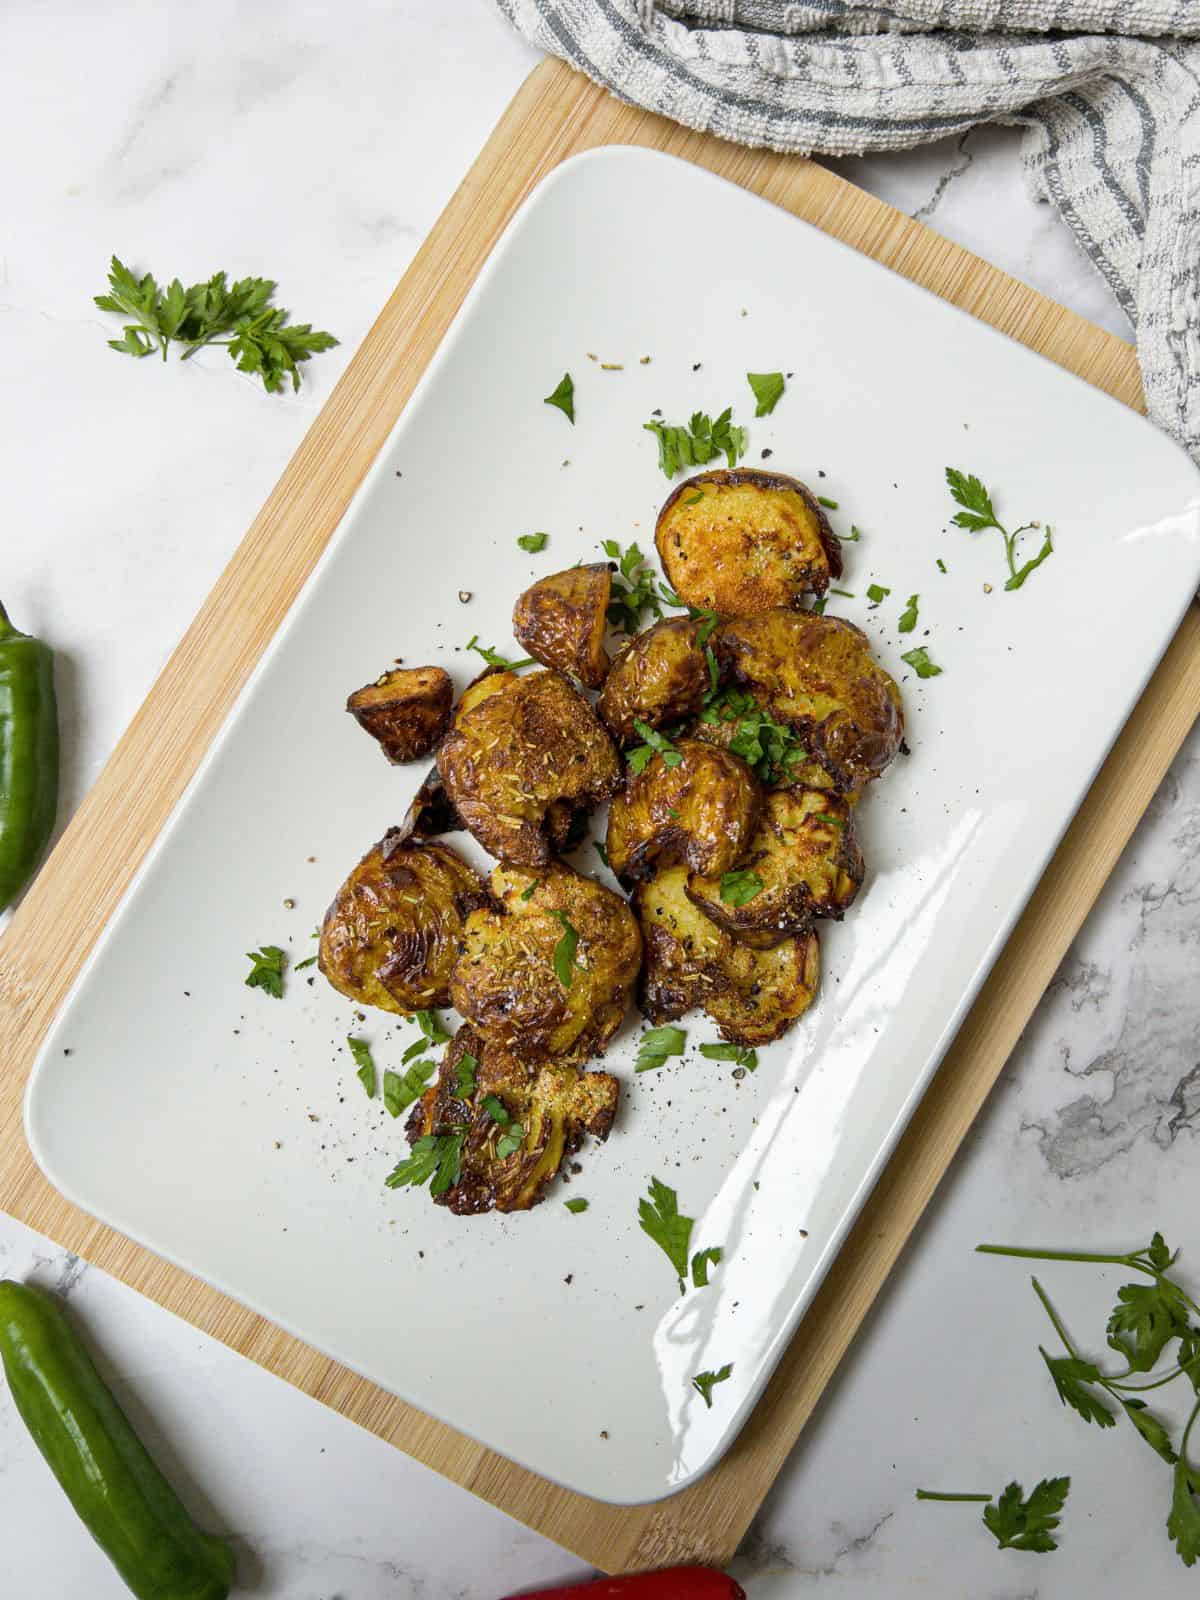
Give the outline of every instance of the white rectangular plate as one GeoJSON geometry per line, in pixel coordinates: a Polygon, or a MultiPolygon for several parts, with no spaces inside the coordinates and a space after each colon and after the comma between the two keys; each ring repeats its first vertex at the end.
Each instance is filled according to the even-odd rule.
{"type": "Polygon", "coordinates": [[[308,584],[98,947],[42,1050],[27,1099],[28,1138],[45,1173],[74,1202],[404,1398],[548,1478],[607,1501],[634,1503],[674,1493],[711,1466],[735,1436],[1200,580],[1196,470],[1174,445],[1116,402],[808,226],[698,169],[653,153],[616,148],[585,155],[556,170],[526,205],[490,261],[308,584]],[[864,800],[860,819],[869,877],[846,922],[823,930],[823,992],[814,1010],[743,1079],[695,1051],[716,1029],[693,1013],[686,1058],[635,1078],[633,1018],[604,1063],[623,1078],[622,1110],[609,1144],[582,1151],[583,1172],[529,1215],[462,1219],[382,1180],[406,1149],[401,1126],[363,1096],[344,1039],[353,1031],[370,1039],[380,1068],[395,1067],[414,1029],[378,1012],[363,1020],[312,971],[290,973],[283,1002],[244,987],[245,951],[269,941],[308,957],[311,931],[355,860],[403,813],[422,769],[391,769],[342,708],[347,693],[398,657],[446,665],[461,688],[481,663],[461,650],[471,635],[509,651],[512,600],[533,578],[597,556],[602,537],[651,545],[655,512],[668,490],[643,423],[657,407],[671,421],[730,405],[750,429],[749,465],[764,456],[838,502],[834,525],[862,528],[833,608],[863,625],[905,693],[911,750],[864,800]],[[1005,522],[1052,522],[1057,550],[1021,591],[1006,594],[1000,536],[950,528],[945,465],[979,473],[1005,522]],[[638,1227],[637,1202],[653,1174],[675,1188],[699,1246],[724,1249],[710,1287],[680,1295],[667,1259],[638,1227]],[[774,415],[754,421],[748,370],[791,375],[774,415]],[[577,425],[542,402],[566,369],[575,376],[577,425]],[[898,656],[923,642],[944,673],[919,683],[898,656]],[[707,1410],[691,1376],[733,1364],[707,1410]],[[895,625],[908,595],[920,594],[920,627],[900,636],[895,625]],[[517,535],[547,530],[544,552],[524,556],[517,535]],[[873,580],[892,592],[877,610],[863,596],[873,580]],[[565,1211],[567,1194],[589,1199],[586,1214],[565,1211]]]}

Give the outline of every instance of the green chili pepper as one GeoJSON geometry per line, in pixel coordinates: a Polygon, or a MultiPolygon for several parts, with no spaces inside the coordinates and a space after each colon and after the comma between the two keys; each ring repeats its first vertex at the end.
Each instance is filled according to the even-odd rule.
{"type": "Polygon", "coordinates": [[[233,1579],[234,1555],[231,1546],[197,1528],[143,1446],[53,1297],[32,1286],[0,1279],[0,1355],[14,1401],[33,1438],[76,1511],[138,1600],[227,1600],[233,1579]]]}
{"type": "Polygon", "coordinates": [[[53,829],[57,806],[58,772],[58,735],[52,653],[46,644],[15,629],[0,604],[0,911],[7,907],[32,876],[53,829]]]}

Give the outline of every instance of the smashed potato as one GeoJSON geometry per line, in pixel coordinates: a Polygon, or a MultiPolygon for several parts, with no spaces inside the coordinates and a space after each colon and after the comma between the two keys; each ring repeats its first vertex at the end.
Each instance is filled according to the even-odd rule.
{"type": "Polygon", "coordinates": [[[449,846],[405,838],[401,830],[392,830],[361,860],[339,891],[323,920],[318,949],[318,968],[335,988],[356,1002],[403,1015],[449,1003],[451,972],[469,911],[487,897],[484,885],[473,869],[449,846]]]}
{"type": "Polygon", "coordinates": [[[730,898],[723,898],[721,876],[692,873],[687,880],[686,895],[711,919],[742,942],[766,950],[810,928],[815,917],[840,918],[853,901],[864,877],[864,864],[855,829],[853,809],[841,795],[809,788],[772,791],[766,798],[759,826],[737,863],[741,893],[730,886],[730,898]],[[754,889],[751,873],[761,886],[744,899],[746,889],[754,889]]]}
{"type": "Polygon", "coordinates": [[[518,598],[513,615],[513,635],[527,652],[543,665],[579,679],[587,688],[598,689],[605,680],[610,665],[604,642],[612,581],[612,566],[607,562],[575,567],[539,580],[518,598]]]}
{"type": "Polygon", "coordinates": [[[662,507],[656,526],[656,545],[669,582],[687,604],[729,617],[748,617],[779,607],[799,607],[805,594],[821,595],[842,572],[841,546],[815,496],[805,485],[790,477],[751,469],[705,472],[680,483],[662,507]]]}
{"type": "Polygon", "coordinates": [[[398,831],[406,839],[412,836],[423,838],[435,837],[449,832],[462,831],[464,826],[447,796],[437,765],[430,768],[413,798],[398,831]]]}
{"type": "Polygon", "coordinates": [[[771,718],[793,730],[802,739],[814,761],[829,775],[834,787],[844,792],[857,790],[886,769],[903,743],[903,710],[899,689],[887,672],[873,659],[866,634],[845,619],[780,609],[720,625],[712,641],[718,659],[737,685],[747,688],[771,718]]]}
{"type": "Polygon", "coordinates": [[[428,1135],[459,1140],[457,1179],[434,1199],[459,1215],[526,1210],[539,1202],[564,1161],[578,1149],[585,1133],[604,1141],[614,1122],[619,1094],[618,1079],[604,1072],[586,1072],[559,1062],[538,1066],[486,1040],[470,1026],[463,1026],[448,1044],[436,1080],[414,1106],[405,1129],[411,1144],[428,1135]]]}
{"type": "Polygon", "coordinates": [[[699,714],[711,682],[707,658],[696,640],[705,619],[678,616],[660,621],[625,644],[614,660],[597,705],[599,715],[613,736],[625,744],[639,741],[635,719],[657,730],[699,714]]]}
{"type": "Polygon", "coordinates": [[[732,867],[751,840],[761,807],[761,787],[744,761],[724,750],[689,737],[673,741],[677,761],[669,766],[663,754],[655,754],[640,773],[628,772],[624,789],[611,800],[607,826],[606,851],[610,868],[622,881],[631,882],[647,875],[657,862],[682,861],[699,873],[720,874],[732,867]]]}
{"type": "Polygon", "coordinates": [[[620,782],[619,762],[612,742],[584,698],[558,672],[546,671],[520,676],[509,670],[482,675],[462,696],[449,731],[438,750],[437,763],[450,802],[468,830],[492,855],[527,867],[542,867],[550,860],[552,847],[562,848],[569,838],[574,819],[614,793],[620,782]]]}
{"type": "Polygon", "coordinates": [[[497,865],[490,878],[492,904],[471,911],[463,931],[461,953],[450,978],[453,1003],[484,1037],[535,1061],[552,1057],[578,1062],[600,1053],[622,1022],[641,965],[642,943],[636,920],[622,897],[563,865],[555,864],[538,873],[497,865]]]}
{"type": "Polygon", "coordinates": [[[765,951],[734,940],[687,897],[687,867],[669,865],[638,886],[634,901],[641,923],[646,952],[641,1001],[643,1012],[655,1024],[673,1020],[697,1004],[716,1022],[723,1039],[745,1046],[765,1045],[785,1033],[813,1002],[819,979],[819,947],[814,931],[784,940],[765,951]]]}
{"type": "Polygon", "coordinates": [[[449,724],[453,700],[453,684],[448,674],[437,666],[410,669],[398,668],[385,672],[378,679],[349,695],[346,708],[369,734],[377,740],[388,760],[396,764],[420,758],[433,750],[449,724]]]}

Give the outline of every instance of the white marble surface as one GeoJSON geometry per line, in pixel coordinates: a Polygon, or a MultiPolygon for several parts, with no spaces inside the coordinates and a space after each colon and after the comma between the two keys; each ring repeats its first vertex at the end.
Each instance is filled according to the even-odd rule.
{"type": "MultiPolygon", "coordinates": [[[[0,323],[6,350],[0,453],[7,498],[0,583],[13,616],[58,648],[65,738],[64,820],[79,801],[377,311],[534,58],[481,0],[437,8],[418,0],[186,5],[123,0],[106,8],[15,0],[5,11],[0,107],[7,221],[0,260],[0,323]],[[91,305],[111,251],[185,279],[216,268],[277,274],[283,303],[341,336],[341,348],[313,363],[299,398],[268,399],[214,351],[183,367],[119,359],[104,347],[111,330],[91,305]]],[[[1055,1405],[1035,1348],[1047,1334],[1022,1269],[971,1254],[984,1237],[1132,1246],[1158,1225],[1200,1259],[1192,1169],[1199,1153],[1200,739],[1193,737],[1147,817],[885,1293],[748,1537],[736,1567],[754,1600],[809,1595],[971,1597],[1182,1596],[1196,1588],[1165,1540],[1166,1473],[1127,1429],[1100,1435],[1055,1405]],[[1065,1471],[1074,1479],[1060,1552],[1047,1558],[998,1553],[968,1508],[915,1505],[915,1485],[985,1488],[1065,1471]]],[[[239,1539],[244,1592],[290,1600],[479,1600],[580,1571],[579,1562],[5,1218],[0,1218],[0,1271],[67,1287],[130,1408],[182,1480],[204,1488],[194,1505],[239,1539]]],[[[1011,130],[988,129],[907,157],[841,162],[846,174],[1118,333],[1127,331],[1106,290],[1050,211],[1026,198],[1011,130]]],[[[125,1593],[78,1526],[0,1393],[0,1576],[26,1600],[125,1593]]],[[[1112,1288],[1060,1269],[1043,1274],[1079,1331],[1097,1327],[1112,1288]]]]}

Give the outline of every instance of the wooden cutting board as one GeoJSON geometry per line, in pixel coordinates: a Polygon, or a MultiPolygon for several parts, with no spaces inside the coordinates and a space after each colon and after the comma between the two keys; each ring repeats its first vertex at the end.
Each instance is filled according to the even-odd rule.
{"type": "Polygon", "coordinates": [[[611,1572],[730,1557],[825,1387],[1185,735],[1200,711],[1200,609],[1193,606],[1106,763],[767,1390],[735,1446],[707,1478],[672,1499],[643,1508],[616,1509],[561,1490],[428,1418],[72,1207],[43,1180],[25,1146],[21,1121],[23,1088],[41,1038],[104,924],[313,566],[501,231],[533,186],[567,156],[603,144],[639,144],[689,159],[767,198],[944,297],[1138,409],[1142,397],[1133,351],[1123,343],[819,167],[800,159],[743,150],[622,105],[561,64],[546,62],[527,80],[391,298],[19,910],[0,948],[0,1207],[599,1567],[611,1572]]]}

